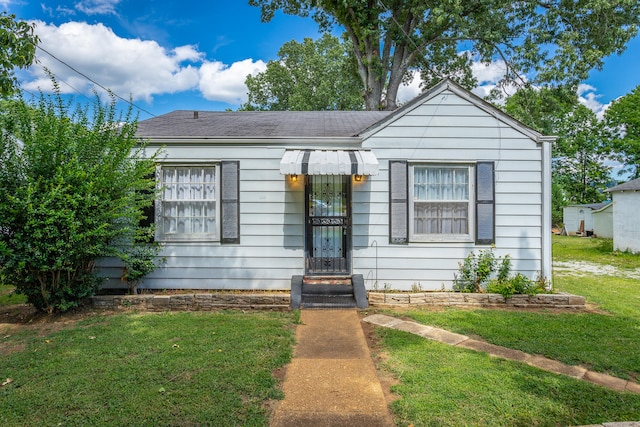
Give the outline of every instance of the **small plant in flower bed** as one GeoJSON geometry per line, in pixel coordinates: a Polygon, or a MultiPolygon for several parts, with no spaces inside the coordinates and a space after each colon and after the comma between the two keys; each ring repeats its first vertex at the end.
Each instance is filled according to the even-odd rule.
{"type": "Polygon", "coordinates": [[[459,266],[458,274],[455,274],[453,290],[459,292],[481,292],[498,293],[508,298],[515,294],[527,294],[532,295],[546,292],[546,280],[540,279],[533,281],[521,273],[511,274],[511,259],[508,254],[503,257],[496,257],[492,247],[487,250],[481,250],[477,253],[471,252],[459,266]]]}
{"type": "Polygon", "coordinates": [[[521,273],[517,273],[516,275],[503,281],[493,280],[489,282],[486,291],[490,293],[497,293],[502,295],[503,297],[508,298],[516,294],[524,294],[533,295],[548,292],[546,288],[546,282],[544,279],[532,280],[521,273]]]}

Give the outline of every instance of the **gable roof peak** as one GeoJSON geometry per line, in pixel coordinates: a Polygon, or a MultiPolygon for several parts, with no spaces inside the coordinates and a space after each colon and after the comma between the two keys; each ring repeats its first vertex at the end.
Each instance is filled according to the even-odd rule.
{"type": "Polygon", "coordinates": [[[362,132],[361,135],[365,138],[385,126],[424,104],[426,102],[447,91],[453,92],[456,95],[484,111],[495,118],[522,133],[533,140],[537,143],[550,143],[554,142],[556,138],[552,136],[545,136],[499,109],[462,86],[450,78],[446,77],[406,104],[392,112],[389,116],[362,132]]]}

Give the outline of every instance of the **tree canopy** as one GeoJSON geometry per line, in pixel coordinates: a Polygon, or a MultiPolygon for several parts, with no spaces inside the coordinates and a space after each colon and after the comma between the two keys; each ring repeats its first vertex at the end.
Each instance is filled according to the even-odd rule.
{"type": "Polygon", "coordinates": [[[578,104],[571,110],[560,117],[557,128],[558,137],[552,166],[556,179],[565,191],[567,198],[571,203],[582,204],[600,202],[606,198],[603,192],[612,181],[611,174],[612,166],[606,161],[610,159],[611,151],[611,146],[605,132],[603,122],[598,120],[594,112],[590,110],[582,104],[578,104]]]}
{"type": "Polygon", "coordinates": [[[31,65],[35,57],[35,51],[38,38],[34,33],[34,27],[26,22],[17,20],[15,16],[2,12],[0,15],[0,95],[5,96],[14,93],[17,82],[13,71],[15,67],[21,68],[25,68],[31,65]]]}
{"type": "Polygon", "coordinates": [[[611,163],[606,161],[611,159],[612,148],[609,136],[603,124],[592,111],[580,103],[576,93],[565,88],[537,88],[527,87],[508,98],[504,107],[507,113],[540,132],[550,135],[557,135],[558,139],[553,148],[552,170],[553,174],[553,190],[552,210],[554,222],[562,222],[562,206],[567,203],[594,203],[605,199],[603,191],[610,183],[611,163]]]}
{"type": "Polygon", "coordinates": [[[279,59],[268,62],[266,71],[253,76],[249,75],[245,82],[248,89],[248,102],[241,107],[242,110],[362,110],[364,106],[362,84],[356,72],[355,60],[340,39],[325,33],[322,38],[315,41],[306,37],[301,44],[293,40],[285,43],[278,52],[279,59]]]}
{"type": "Polygon", "coordinates": [[[620,172],[622,173],[629,173],[632,179],[640,178],[640,86],[637,86],[632,92],[614,101],[605,113],[605,122],[613,134],[613,143],[617,159],[626,166],[620,172]]]}
{"type": "Polygon", "coordinates": [[[496,59],[504,62],[505,70],[499,85],[528,82],[574,86],[586,77],[590,70],[601,67],[603,58],[613,53],[621,53],[630,39],[636,34],[640,18],[640,3],[636,0],[559,0],[506,2],[502,0],[480,0],[470,1],[448,0],[249,0],[250,4],[261,8],[263,21],[270,21],[278,10],[293,15],[312,16],[324,32],[336,25],[343,27],[352,44],[358,72],[364,87],[366,108],[370,110],[381,109],[395,109],[399,86],[417,69],[427,86],[447,75],[467,87],[475,85],[471,72],[471,59],[488,63],[496,59]]]}

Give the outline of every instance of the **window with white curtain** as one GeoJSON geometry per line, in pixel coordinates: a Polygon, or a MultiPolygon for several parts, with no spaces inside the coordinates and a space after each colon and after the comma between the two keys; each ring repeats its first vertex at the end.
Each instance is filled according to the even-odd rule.
{"type": "Polygon", "coordinates": [[[470,181],[470,165],[421,165],[417,164],[412,166],[413,172],[410,176],[412,180],[411,186],[413,190],[412,205],[410,212],[411,239],[415,241],[438,239],[470,239],[472,203],[472,185],[470,181]]]}
{"type": "Polygon", "coordinates": [[[157,236],[159,240],[219,240],[219,173],[217,165],[192,165],[184,166],[162,165],[160,169],[160,183],[162,190],[162,195],[157,220],[157,236]]]}

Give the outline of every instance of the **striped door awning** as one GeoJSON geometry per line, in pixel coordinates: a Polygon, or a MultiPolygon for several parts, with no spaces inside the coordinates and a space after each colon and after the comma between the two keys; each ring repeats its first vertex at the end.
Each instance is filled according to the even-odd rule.
{"type": "Polygon", "coordinates": [[[379,167],[378,161],[376,157],[371,151],[361,150],[287,150],[283,156],[280,163],[280,173],[284,175],[298,175],[302,174],[313,175],[377,175],[379,167]]]}

